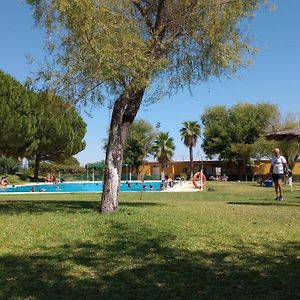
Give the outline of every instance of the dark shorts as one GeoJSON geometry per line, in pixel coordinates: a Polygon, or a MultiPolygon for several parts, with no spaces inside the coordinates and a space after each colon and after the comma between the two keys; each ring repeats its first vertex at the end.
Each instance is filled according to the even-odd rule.
{"type": "Polygon", "coordinates": [[[281,180],[283,181],[284,179],[284,174],[272,174],[272,178],[274,182],[281,180]]]}

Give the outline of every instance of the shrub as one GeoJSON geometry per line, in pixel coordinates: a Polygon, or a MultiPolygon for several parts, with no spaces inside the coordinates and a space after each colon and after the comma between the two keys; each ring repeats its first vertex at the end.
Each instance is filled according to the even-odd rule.
{"type": "Polygon", "coordinates": [[[40,165],[40,173],[44,175],[48,174],[49,173],[58,175],[57,174],[59,173],[73,175],[81,175],[85,174],[86,171],[85,168],[78,165],[66,165],[62,164],[50,163],[42,162],[40,165]]]}
{"type": "Polygon", "coordinates": [[[27,169],[23,170],[23,172],[19,174],[19,178],[24,181],[28,181],[32,175],[32,171],[30,169],[27,169]]]}
{"type": "Polygon", "coordinates": [[[0,156],[0,174],[13,174],[17,172],[18,168],[18,163],[16,159],[9,157],[2,156],[1,158],[0,156]]]}

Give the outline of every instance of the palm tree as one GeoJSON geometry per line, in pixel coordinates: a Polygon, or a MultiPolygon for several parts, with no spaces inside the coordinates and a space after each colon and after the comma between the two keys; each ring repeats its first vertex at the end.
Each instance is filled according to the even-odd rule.
{"type": "Polygon", "coordinates": [[[198,122],[196,121],[184,121],[186,122],[182,122],[183,126],[180,130],[181,139],[183,140],[185,145],[189,148],[190,159],[191,177],[192,179],[194,172],[193,151],[193,147],[197,144],[197,139],[200,135],[200,126],[198,122]]]}
{"type": "Polygon", "coordinates": [[[158,160],[161,165],[162,170],[161,175],[162,181],[164,178],[164,169],[167,165],[168,161],[170,161],[174,154],[175,147],[174,143],[173,138],[169,136],[169,132],[160,132],[156,140],[155,139],[153,149],[154,157],[158,160]]]}

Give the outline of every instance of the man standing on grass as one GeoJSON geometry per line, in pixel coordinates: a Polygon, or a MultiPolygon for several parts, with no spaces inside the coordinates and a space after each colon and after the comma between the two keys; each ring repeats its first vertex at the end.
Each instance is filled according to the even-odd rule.
{"type": "Polygon", "coordinates": [[[271,165],[269,173],[273,180],[275,186],[275,190],[276,196],[275,200],[283,201],[284,199],[282,195],[282,184],[284,179],[284,175],[287,170],[287,162],[285,158],[285,157],[280,155],[280,150],[276,147],[273,151],[273,156],[271,161],[271,165]]]}

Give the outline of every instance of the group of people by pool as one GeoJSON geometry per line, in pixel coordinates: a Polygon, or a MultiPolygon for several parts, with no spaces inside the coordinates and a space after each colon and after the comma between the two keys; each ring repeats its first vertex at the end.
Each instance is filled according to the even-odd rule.
{"type": "MultiPolygon", "coordinates": [[[[146,184],[145,183],[144,181],[138,182],[138,181],[134,183],[130,181],[126,181],[126,183],[125,183],[129,189],[133,188],[133,184],[135,184],[137,186],[141,186],[141,190],[154,190],[156,186],[155,187],[154,183],[146,184]]],[[[174,186],[174,182],[172,178],[167,178],[163,180],[162,180],[159,186],[159,190],[163,190],[167,188],[172,187],[174,186]]]]}
{"type": "MultiPolygon", "coordinates": [[[[148,189],[153,190],[154,187],[153,184],[150,184],[149,187],[143,182],[135,182],[136,185],[139,186],[141,185],[141,189],[143,190],[147,190],[148,189]]],[[[128,188],[132,188],[133,187],[132,185],[133,183],[129,181],[126,181],[126,184],[128,188]]]]}
{"type": "Polygon", "coordinates": [[[170,188],[174,186],[174,180],[170,177],[165,178],[167,179],[162,180],[161,184],[160,185],[160,189],[163,190],[167,188],[170,188]]]}

